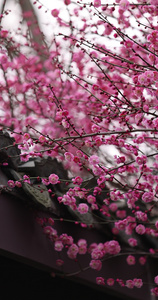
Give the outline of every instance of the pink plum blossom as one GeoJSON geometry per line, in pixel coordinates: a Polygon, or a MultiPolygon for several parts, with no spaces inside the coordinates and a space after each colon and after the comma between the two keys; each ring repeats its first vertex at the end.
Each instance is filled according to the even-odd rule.
{"type": "Polygon", "coordinates": [[[51,15],[54,17],[58,17],[59,13],[59,10],[58,9],[54,9],[51,11],[51,15]]]}
{"type": "Polygon", "coordinates": [[[132,289],[134,287],[134,283],[133,280],[126,280],[126,287],[132,289]]]}
{"type": "Polygon", "coordinates": [[[138,234],[143,235],[144,234],[146,230],[144,225],[140,224],[138,225],[137,225],[135,229],[138,234]]]}
{"type": "Polygon", "coordinates": [[[119,4],[120,9],[124,11],[128,9],[129,5],[129,2],[126,0],[121,0],[119,4]]]}
{"type": "Polygon", "coordinates": [[[23,181],[30,184],[30,177],[27,175],[23,175],[23,181]]]}
{"type": "Polygon", "coordinates": [[[16,187],[15,186],[15,182],[12,180],[8,180],[8,186],[12,188],[16,187]]]}
{"type": "Polygon", "coordinates": [[[65,5],[69,5],[71,2],[71,0],[64,0],[65,5]]]}
{"type": "Polygon", "coordinates": [[[137,246],[137,240],[134,238],[130,238],[129,237],[128,242],[131,247],[133,247],[137,246]]]}
{"type": "Polygon", "coordinates": [[[78,253],[83,255],[84,254],[87,252],[87,241],[84,239],[80,239],[77,243],[77,244],[79,248],[79,249],[78,253]]]}
{"type": "Polygon", "coordinates": [[[147,260],[146,257],[142,256],[139,258],[139,262],[142,266],[143,265],[145,264],[147,260]]]}
{"type": "Polygon", "coordinates": [[[132,255],[128,255],[127,259],[126,260],[128,265],[134,265],[135,263],[135,257],[132,255]]]}
{"type": "Polygon", "coordinates": [[[152,288],[151,291],[151,295],[158,296],[158,287],[154,287],[156,288],[152,288]]]}
{"type": "Polygon", "coordinates": [[[107,285],[109,286],[113,286],[114,284],[114,279],[112,278],[108,278],[107,281],[107,285]]]}
{"type": "Polygon", "coordinates": [[[58,266],[62,266],[64,263],[64,261],[60,259],[57,259],[56,262],[57,267],[58,266]]]}
{"type": "Polygon", "coordinates": [[[94,0],[94,5],[93,3],[94,7],[98,7],[97,8],[101,6],[101,0],[94,0]]]}
{"type": "Polygon", "coordinates": [[[91,268],[95,270],[100,271],[102,267],[102,263],[101,260],[91,260],[90,265],[91,268]]]}
{"type": "Polygon", "coordinates": [[[41,135],[40,134],[39,139],[40,143],[45,143],[46,141],[46,140],[45,136],[41,135]]]}
{"type": "Polygon", "coordinates": [[[70,236],[65,233],[64,233],[60,235],[60,239],[64,245],[69,245],[73,244],[73,240],[72,236],[70,236]]]}
{"type": "Polygon", "coordinates": [[[88,203],[90,204],[94,204],[96,201],[96,197],[92,196],[93,195],[88,195],[87,200],[88,203]]]}
{"type": "MultiPolygon", "coordinates": [[[[0,82],[0,131],[9,134],[11,143],[1,148],[1,171],[12,176],[7,179],[6,186],[2,185],[1,190],[11,191],[11,188],[20,189],[30,185],[42,192],[41,184],[45,185],[52,200],[52,209],[47,211],[45,217],[37,217],[36,220],[60,257],[62,250],[69,258],[74,260],[74,273],[80,272],[79,260],[83,258],[84,264],[80,267],[89,266],[94,274],[101,271],[102,261],[106,269],[106,259],[112,261],[117,256],[127,263],[128,277],[108,278],[112,270],[108,269],[105,279],[100,272],[96,278],[97,284],[111,286],[115,283],[126,289],[139,288],[143,287],[143,277],[137,278],[138,274],[130,274],[136,270],[136,258],[142,270],[139,274],[144,274],[145,266],[149,256],[152,260],[157,254],[157,249],[150,244],[147,252],[142,234],[155,241],[158,236],[158,216],[156,207],[158,195],[158,118],[157,114],[158,108],[158,28],[155,20],[158,14],[158,0],[139,1],[117,0],[112,3],[100,0],[82,1],[61,0],[63,4],[60,9],[56,8],[49,10],[38,1],[32,2],[35,8],[45,12],[43,21],[46,30],[41,32],[39,23],[33,21],[33,10],[21,13],[16,36],[12,28],[5,30],[5,23],[13,8],[9,7],[1,16],[3,21],[0,32],[1,51],[0,58],[1,71],[0,82]],[[47,36],[47,15],[51,16],[53,24],[53,37],[47,36]],[[126,248],[122,247],[121,236],[126,238],[126,248]],[[72,229],[73,236],[66,232],[67,228],[72,229]],[[60,235],[53,226],[60,227],[60,235]],[[21,171],[25,166],[29,173],[21,171]],[[21,179],[15,177],[21,172],[21,179]],[[136,252],[141,256],[135,257],[136,252]],[[108,230],[108,235],[103,236],[108,230]]],[[[158,276],[153,274],[154,287],[150,289],[152,295],[158,296],[158,276]]],[[[60,268],[66,259],[55,259],[56,265],[60,268]]]]}
{"type": "Polygon", "coordinates": [[[103,277],[96,277],[96,283],[99,285],[105,285],[105,282],[103,277]]]}
{"type": "Polygon", "coordinates": [[[68,250],[67,253],[68,257],[72,259],[75,259],[77,255],[79,250],[77,245],[75,244],[71,244],[71,245],[68,250]]]}
{"type": "Polygon", "coordinates": [[[74,159],[74,155],[73,154],[69,152],[65,152],[64,155],[66,160],[68,161],[72,161],[74,159]]]}
{"type": "Polygon", "coordinates": [[[99,164],[100,160],[98,156],[97,155],[93,155],[89,157],[89,161],[90,165],[94,166],[98,164],[99,164]]]}
{"type": "Polygon", "coordinates": [[[143,282],[142,279],[138,278],[134,278],[133,281],[135,287],[140,288],[143,286],[143,282]]]}
{"type": "Polygon", "coordinates": [[[154,196],[152,192],[145,192],[142,197],[142,200],[146,203],[152,202],[154,200],[154,196]]]}
{"type": "Polygon", "coordinates": [[[54,245],[54,249],[59,252],[62,251],[62,250],[64,246],[62,242],[57,240],[58,241],[55,241],[54,245]]]}
{"type": "Polygon", "coordinates": [[[46,178],[42,178],[42,183],[45,185],[49,185],[50,184],[48,179],[46,178]]]}
{"type": "Polygon", "coordinates": [[[72,180],[73,184],[81,185],[83,180],[80,176],[78,176],[73,179],[72,180]]]}
{"type": "Polygon", "coordinates": [[[23,187],[22,186],[22,183],[19,181],[15,181],[15,186],[19,188],[23,187]]]}
{"type": "Polygon", "coordinates": [[[88,211],[88,205],[84,203],[81,203],[79,204],[77,209],[80,214],[86,214],[88,211]]]}
{"type": "Polygon", "coordinates": [[[54,185],[58,183],[59,179],[58,175],[54,174],[50,174],[49,178],[47,179],[49,179],[49,183],[54,185]]]}
{"type": "Polygon", "coordinates": [[[121,250],[121,248],[118,242],[119,241],[112,240],[111,241],[104,243],[104,247],[106,247],[107,252],[112,255],[118,254],[121,250]]]}

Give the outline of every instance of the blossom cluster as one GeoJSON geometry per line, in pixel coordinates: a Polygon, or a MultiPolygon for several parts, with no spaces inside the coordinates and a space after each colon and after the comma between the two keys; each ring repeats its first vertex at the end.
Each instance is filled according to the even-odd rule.
{"type": "MultiPolygon", "coordinates": [[[[131,279],[124,281],[120,279],[118,279],[114,280],[113,278],[109,278],[106,280],[106,284],[109,286],[113,286],[116,280],[116,284],[117,283],[123,287],[128,287],[126,288],[133,289],[135,287],[137,288],[141,288],[143,285],[142,279],[138,278],[134,278],[132,281],[131,279]]],[[[96,277],[96,283],[99,285],[105,285],[105,281],[103,277],[96,277]]]]}
{"type": "MultiPolygon", "coordinates": [[[[7,130],[15,140],[14,144],[21,152],[19,157],[22,164],[47,157],[61,162],[68,174],[68,178],[59,178],[60,170],[52,170],[48,176],[34,178],[24,173],[19,181],[9,177],[7,190],[17,189],[36,181],[48,187],[51,199],[72,213],[73,218],[72,227],[79,223],[84,228],[95,229],[110,233],[110,237],[105,236],[104,242],[95,241],[89,246],[83,236],[77,241],[67,233],[58,234],[52,220],[41,222],[45,233],[54,246],[54,250],[60,255],[65,250],[68,257],[75,260],[80,255],[90,255],[87,265],[98,272],[103,269],[103,261],[105,257],[117,256],[124,251],[124,246],[131,250],[123,257],[128,270],[136,265],[135,252],[143,248],[143,255],[139,259],[142,269],[148,258],[157,254],[156,244],[158,235],[158,215],[157,211],[158,187],[158,83],[158,29],[157,24],[158,0],[141,1],[117,0],[103,5],[101,0],[74,3],[70,0],[63,0],[62,9],[53,8],[47,9],[45,13],[53,23],[46,22],[49,30],[50,34],[46,39],[38,25],[35,9],[45,10],[46,6],[39,5],[38,0],[33,3],[33,10],[24,12],[19,21],[19,26],[15,37],[12,29],[5,28],[5,21],[11,10],[4,10],[0,17],[3,25],[0,30],[0,130],[7,130]],[[144,242],[144,237],[149,241],[155,239],[148,247],[144,242]],[[60,185],[64,186],[64,192],[60,190],[60,185]],[[69,19],[64,18],[68,13],[69,19]]],[[[142,279],[105,279],[98,275],[96,283],[111,286],[116,282],[128,288],[143,287],[142,279]]],[[[15,159],[14,155],[9,155],[9,160],[5,156],[0,163],[2,170],[10,168],[10,159],[15,159]]],[[[151,293],[158,296],[157,287],[152,289],[151,293]]],[[[61,266],[65,263],[58,258],[57,266],[61,266]]],[[[153,282],[157,283],[157,276],[153,282]]]]}

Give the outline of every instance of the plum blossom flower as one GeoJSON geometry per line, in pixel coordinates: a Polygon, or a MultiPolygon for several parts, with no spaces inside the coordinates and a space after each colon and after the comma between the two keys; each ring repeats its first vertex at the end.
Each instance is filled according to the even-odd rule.
{"type": "Polygon", "coordinates": [[[88,195],[87,200],[88,203],[90,204],[94,204],[96,201],[96,197],[92,196],[93,195],[88,195]]]}
{"type": "Polygon", "coordinates": [[[98,176],[101,175],[102,171],[102,170],[98,165],[94,165],[93,167],[92,165],[92,168],[94,175],[98,176]]]}
{"type": "Polygon", "coordinates": [[[135,263],[135,257],[132,255],[128,255],[127,259],[126,260],[129,266],[130,265],[134,265],[135,263]]]}
{"type": "Polygon", "coordinates": [[[24,175],[23,177],[23,181],[30,184],[30,177],[28,175],[24,175]]]}
{"type": "Polygon", "coordinates": [[[133,281],[135,287],[140,288],[144,285],[143,284],[142,279],[138,278],[140,279],[137,278],[134,278],[133,281]]]}
{"type": "Polygon", "coordinates": [[[147,214],[141,211],[136,211],[136,213],[135,214],[137,219],[144,222],[147,221],[148,217],[147,214]]]}
{"type": "Polygon", "coordinates": [[[152,83],[154,80],[154,72],[152,71],[147,71],[146,70],[145,75],[147,79],[147,82],[150,83],[152,83]]]}
{"type": "Polygon", "coordinates": [[[128,9],[129,5],[129,2],[126,0],[121,0],[119,4],[119,8],[124,11],[128,9]]]}
{"type": "Polygon", "coordinates": [[[26,141],[30,139],[30,134],[29,133],[25,133],[23,136],[23,140],[26,141]]]}
{"type": "Polygon", "coordinates": [[[66,160],[68,161],[72,161],[74,159],[74,155],[73,154],[69,152],[65,152],[64,155],[66,160]]]}
{"type": "Polygon", "coordinates": [[[96,277],[96,283],[99,285],[105,285],[105,282],[103,277],[96,277]]]}
{"type": "Polygon", "coordinates": [[[118,198],[115,192],[113,191],[110,192],[110,197],[112,201],[117,201],[118,199],[118,198]]]}
{"type": "MultiPolygon", "coordinates": [[[[135,143],[140,144],[144,142],[144,136],[138,136],[134,141],[135,143]]],[[[142,156],[145,157],[146,159],[146,156],[142,156]]]]}
{"type": "Polygon", "coordinates": [[[115,227],[119,230],[125,230],[125,229],[127,225],[127,221],[125,218],[124,220],[120,220],[116,222],[115,223],[115,227]]]}
{"type": "Polygon", "coordinates": [[[126,287],[132,289],[134,287],[134,283],[133,280],[126,280],[126,287]]]}
{"type": "Polygon", "coordinates": [[[114,255],[119,253],[121,250],[121,248],[118,242],[119,241],[112,240],[111,241],[104,243],[104,247],[106,247],[107,253],[114,255]]]}
{"type": "Polygon", "coordinates": [[[97,247],[97,243],[94,243],[90,244],[90,245],[88,249],[88,253],[92,253],[93,250],[97,247]]]}
{"type": "Polygon", "coordinates": [[[80,239],[77,243],[77,244],[79,248],[79,249],[78,253],[81,254],[85,254],[87,251],[87,241],[84,239],[80,239]]]}
{"type": "Polygon", "coordinates": [[[51,11],[51,15],[54,17],[58,17],[59,13],[59,10],[58,9],[54,9],[51,11]]]}
{"type": "Polygon", "coordinates": [[[146,263],[146,257],[142,256],[139,258],[139,262],[142,266],[143,265],[146,263]]]}
{"type": "Polygon", "coordinates": [[[73,184],[81,185],[83,180],[80,176],[78,176],[73,179],[72,180],[73,184]]]}
{"type": "Polygon", "coordinates": [[[62,233],[64,234],[60,235],[60,239],[64,245],[69,245],[73,244],[73,240],[72,236],[68,236],[66,233],[62,233]]]}
{"type": "Polygon", "coordinates": [[[97,184],[99,185],[104,184],[105,180],[105,176],[100,176],[97,180],[97,184]]]}
{"type": "Polygon", "coordinates": [[[46,138],[42,135],[40,135],[39,138],[40,143],[45,143],[46,142],[46,138]]]}
{"type": "Polygon", "coordinates": [[[142,122],[143,118],[143,113],[139,113],[135,114],[135,119],[136,125],[138,125],[142,122]]]}
{"type": "Polygon", "coordinates": [[[64,246],[62,242],[63,241],[57,241],[59,240],[55,241],[54,245],[54,249],[59,252],[62,251],[62,250],[64,246]]]}
{"type": "Polygon", "coordinates": [[[77,210],[78,210],[80,214],[86,214],[88,211],[88,205],[84,203],[80,203],[78,206],[77,210]]]}
{"type": "Polygon", "coordinates": [[[152,202],[154,200],[154,196],[152,192],[145,192],[142,197],[142,200],[146,203],[152,202]]]}
{"type": "Polygon", "coordinates": [[[96,133],[100,131],[100,127],[98,125],[94,124],[91,126],[91,128],[92,132],[96,133]]]}
{"type": "Polygon", "coordinates": [[[144,225],[140,224],[138,225],[137,225],[135,229],[138,234],[143,235],[144,234],[146,230],[144,225]]]}
{"type": "Polygon", "coordinates": [[[105,252],[105,251],[98,249],[98,247],[97,247],[94,249],[93,250],[91,254],[92,259],[100,259],[104,256],[105,252]]]}
{"type": "Polygon", "coordinates": [[[152,288],[151,291],[151,295],[153,295],[158,296],[158,287],[154,287],[156,288],[152,288]]]}
{"type": "Polygon", "coordinates": [[[125,47],[128,48],[132,48],[134,43],[130,40],[126,40],[124,43],[125,47]]]}
{"type": "Polygon", "coordinates": [[[99,165],[100,160],[98,156],[97,155],[93,155],[89,157],[89,163],[93,166],[97,165],[98,163],[99,165]]]}
{"type": "Polygon", "coordinates": [[[6,30],[1,30],[0,35],[2,37],[7,37],[8,33],[8,31],[6,30]]]}
{"type": "Polygon", "coordinates": [[[137,246],[137,240],[134,238],[130,238],[129,237],[128,242],[131,247],[133,247],[137,246]]]}
{"type": "Polygon", "coordinates": [[[91,205],[91,210],[98,210],[99,209],[98,205],[94,203],[94,204],[91,205]]]}
{"type": "Polygon", "coordinates": [[[109,205],[109,209],[113,212],[115,212],[118,208],[117,204],[116,203],[112,203],[109,205]]]}
{"type": "Polygon", "coordinates": [[[71,2],[71,0],[64,0],[65,5],[69,5],[71,2]]]}
{"type": "Polygon", "coordinates": [[[22,183],[20,181],[16,181],[15,184],[15,186],[19,188],[22,187],[22,183]]]}
{"type": "Polygon", "coordinates": [[[12,180],[8,180],[8,185],[10,188],[14,188],[15,186],[15,182],[12,180]]]}
{"type": "Polygon", "coordinates": [[[57,267],[58,266],[62,266],[64,263],[64,261],[60,259],[57,259],[56,262],[57,267]]]}
{"type": "Polygon", "coordinates": [[[20,156],[21,161],[27,162],[29,159],[29,155],[26,153],[22,153],[20,156]]]}
{"type": "Polygon", "coordinates": [[[43,230],[46,235],[47,233],[47,235],[56,237],[57,235],[57,231],[53,228],[50,226],[45,226],[43,230]]]}
{"type": "Polygon", "coordinates": [[[140,85],[146,85],[144,86],[148,85],[148,83],[145,73],[143,73],[138,76],[138,80],[140,85]]]}
{"type": "Polygon", "coordinates": [[[101,0],[94,0],[94,4],[93,2],[94,7],[98,7],[97,8],[101,6],[101,0]]]}
{"type": "Polygon", "coordinates": [[[49,179],[49,183],[54,185],[58,183],[59,179],[58,175],[54,174],[50,174],[49,179]]]}
{"type": "Polygon", "coordinates": [[[65,128],[69,128],[70,126],[70,125],[66,119],[63,119],[62,122],[63,127],[65,128]]]}
{"type": "Polygon", "coordinates": [[[102,263],[101,260],[91,260],[90,265],[91,268],[96,270],[99,271],[100,271],[102,267],[102,263]]]}
{"type": "Polygon", "coordinates": [[[123,156],[117,157],[116,155],[116,160],[117,164],[124,163],[126,159],[125,156],[123,156]]]}
{"type": "Polygon", "coordinates": [[[114,279],[112,278],[108,278],[107,281],[107,285],[109,286],[113,286],[114,284],[114,279]]]}
{"type": "Polygon", "coordinates": [[[72,244],[69,248],[67,252],[68,257],[72,259],[75,259],[77,255],[79,250],[77,245],[76,244],[72,244]]]}
{"type": "Polygon", "coordinates": [[[76,199],[72,196],[71,197],[67,194],[65,194],[60,201],[61,202],[65,205],[71,205],[76,203],[76,199]]]}
{"type": "Polygon", "coordinates": [[[126,217],[126,211],[124,210],[117,210],[116,215],[118,218],[122,219],[126,217]]]}
{"type": "Polygon", "coordinates": [[[46,178],[42,178],[42,183],[45,185],[49,185],[49,180],[46,178]]]}
{"type": "Polygon", "coordinates": [[[138,156],[136,159],[136,161],[138,164],[139,165],[145,164],[147,160],[146,156],[140,156],[142,157],[138,156]]]}
{"type": "Polygon", "coordinates": [[[116,282],[122,287],[126,286],[125,285],[123,280],[121,279],[116,279],[116,282]]]}

